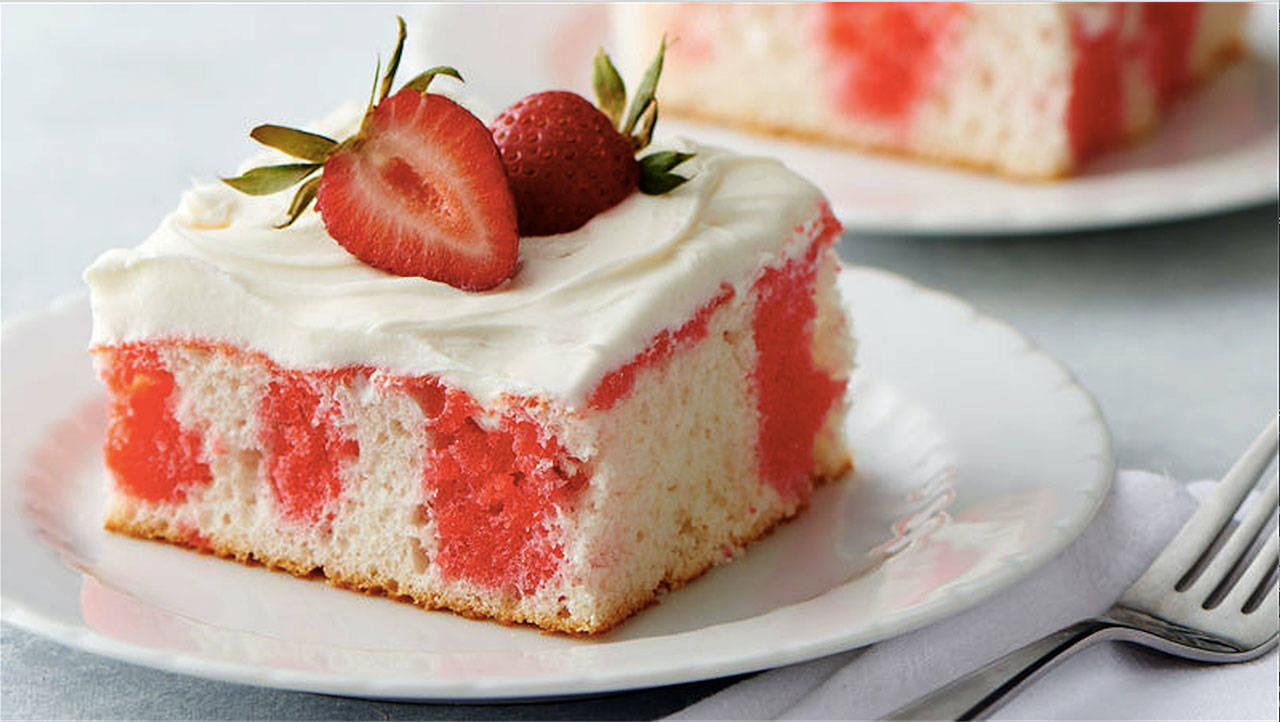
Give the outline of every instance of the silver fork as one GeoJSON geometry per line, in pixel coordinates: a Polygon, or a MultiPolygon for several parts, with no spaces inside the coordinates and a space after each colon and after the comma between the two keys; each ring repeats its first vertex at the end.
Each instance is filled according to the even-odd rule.
{"type": "Polygon", "coordinates": [[[1248,554],[1262,542],[1262,534],[1280,503],[1277,477],[1274,473],[1234,530],[1230,523],[1278,451],[1278,422],[1274,418],[1149,568],[1102,617],[1084,620],[1022,647],[890,714],[886,719],[982,719],[994,712],[1016,692],[1072,653],[1101,640],[1133,642],[1193,660],[1222,663],[1251,660],[1274,648],[1280,635],[1280,606],[1276,581],[1280,532],[1274,529],[1251,560],[1248,554]]]}

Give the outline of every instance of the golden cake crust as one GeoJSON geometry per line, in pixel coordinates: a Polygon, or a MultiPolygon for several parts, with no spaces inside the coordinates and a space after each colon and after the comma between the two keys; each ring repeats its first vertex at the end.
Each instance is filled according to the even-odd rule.
{"type": "MultiPolygon", "coordinates": [[[[494,621],[513,626],[535,626],[545,631],[576,636],[596,636],[605,634],[636,613],[658,602],[660,595],[677,589],[705,574],[724,556],[722,548],[708,550],[697,559],[675,560],[677,568],[694,569],[689,573],[669,572],[657,586],[644,592],[638,592],[617,607],[609,618],[590,628],[571,625],[555,614],[532,616],[521,614],[513,604],[485,604],[473,597],[459,594],[433,594],[401,589],[393,580],[377,578],[340,569],[327,569],[305,561],[266,554],[231,544],[201,539],[172,520],[138,520],[131,512],[130,505],[114,505],[108,512],[104,525],[106,530],[140,539],[170,543],[251,566],[261,566],[302,578],[321,579],[336,587],[415,605],[424,609],[449,611],[472,619],[494,621]]],[[[777,509],[773,515],[761,515],[747,533],[733,539],[731,545],[738,551],[765,538],[781,525],[797,517],[806,507],[802,504],[790,510],[777,509]]],[[[838,470],[833,473],[812,475],[814,484],[819,485],[840,480],[852,470],[852,462],[846,454],[843,463],[830,467],[838,470]]]]}

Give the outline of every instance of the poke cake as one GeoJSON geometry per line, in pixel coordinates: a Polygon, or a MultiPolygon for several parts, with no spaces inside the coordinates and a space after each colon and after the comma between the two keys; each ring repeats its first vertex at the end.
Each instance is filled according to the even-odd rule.
{"type": "Polygon", "coordinates": [[[223,182],[197,183],[141,246],[106,252],[86,272],[94,319],[91,351],[109,394],[107,529],[169,542],[463,615],[572,633],[603,632],[804,510],[815,484],[841,476],[852,464],[842,429],[854,344],[835,284],[839,227],[819,190],[778,162],[677,139],[652,148],[663,45],[631,95],[607,55],[594,58],[596,104],[564,90],[531,94],[486,124],[431,86],[459,71],[433,67],[392,93],[404,33],[366,108],[348,108],[306,130],[262,124],[251,135],[272,149],[223,182]]]}
{"type": "Polygon", "coordinates": [[[1016,178],[1045,179],[1071,174],[1094,155],[1151,129],[1179,95],[1201,82],[1242,52],[1243,3],[995,3],[716,3],[618,4],[613,11],[621,65],[633,64],[665,32],[674,37],[669,56],[671,74],[658,97],[667,112],[754,129],[988,170],[1016,178]]]}

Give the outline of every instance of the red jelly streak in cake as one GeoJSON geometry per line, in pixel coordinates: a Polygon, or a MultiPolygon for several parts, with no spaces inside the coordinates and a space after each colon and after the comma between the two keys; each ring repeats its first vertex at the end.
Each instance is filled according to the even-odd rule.
{"type": "Polygon", "coordinates": [[[1116,5],[1107,8],[1109,19],[1104,27],[1095,31],[1086,28],[1086,23],[1080,16],[1073,16],[1071,34],[1077,58],[1073,71],[1071,94],[1068,103],[1066,125],[1073,154],[1078,160],[1119,140],[1124,133],[1124,106],[1122,68],[1123,55],[1119,35],[1123,17],[1123,7],[1116,5]]]}
{"type": "Polygon", "coordinates": [[[430,377],[401,381],[401,386],[414,394],[428,419],[427,432],[432,443],[426,458],[425,485],[440,543],[436,561],[447,578],[460,579],[491,588],[511,589],[522,595],[533,592],[554,573],[563,560],[563,548],[558,540],[557,509],[569,503],[588,481],[579,461],[571,458],[555,438],[530,419],[504,415],[496,428],[482,428],[474,418],[480,407],[466,393],[446,387],[430,377]]]}
{"type": "Polygon", "coordinates": [[[1199,3],[1154,3],[1129,6],[1108,5],[1106,23],[1100,28],[1090,28],[1087,20],[1078,15],[1073,16],[1071,32],[1077,60],[1073,70],[1072,89],[1067,111],[1067,128],[1073,154],[1079,160],[1122,139],[1125,133],[1125,89],[1123,76],[1125,63],[1139,60],[1153,89],[1157,106],[1164,107],[1192,82],[1190,55],[1201,12],[1199,3]],[[1127,20],[1140,20],[1135,33],[1123,40],[1121,34],[1127,20]]]}
{"type": "Polygon", "coordinates": [[[598,410],[608,410],[629,394],[635,384],[636,376],[642,369],[652,366],[669,357],[677,350],[700,340],[706,336],[710,318],[713,312],[733,298],[734,292],[732,287],[726,284],[721,287],[720,293],[695,312],[694,316],[674,331],[664,330],[652,339],[644,351],[622,366],[606,375],[588,397],[588,406],[598,410]]]}
{"type": "Polygon", "coordinates": [[[1148,77],[1155,89],[1157,102],[1164,107],[1180,92],[1191,84],[1190,52],[1199,21],[1202,6],[1198,3],[1151,3],[1141,5],[1143,36],[1142,46],[1146,57],[1148,77]]]}
{"type": "Polygon", "coordinates": [[[754,286],[757,296],[753,319],[753,334],[757,349],[757,360],[753,375],[757,392],[757,408],[759,417],[758,450],[760,475],[784,497],[808,496],[809,476],[814,464],[814,443],[829,411],[844,391],[845,382],[837,380],[815,365],[812,354],[813,328],[817,308],[813,295],[817,269],[816,258],[824,243],[814,242],[806,258],[792,260],[781,267],[767,269],[754,286]]]}
{"type": "Polygon", "coordinates": [[[201,458],[202,443],[199,433],[181,428],[174,414],[178,391],[173,376],[163,365],[155,349],[139,346],[127,346],[105,351],[106,364],[102,373],[111,394],[109,406],[109,426],[104,449],[106,464],[113,474],[120,490],[129,495],[153,502],[182,502],[189,488],[206,485],[212,481],[210,469],[201,458]]]}
{"type": "Polygon", "coordinates": [[[917,100],[929,91],[938,64],[939,46],[953,20],[964,11],[959,3],[823,3],[819,22],[822,43],[828,53],[837,106],[851,116],[888,120],[902,119],[909,115],[917,100]]]}
{"type": "Polygon", "coordinates": [[[334,515],[333,503],[341,494],[340,470],[344,463],[358,454],[358,443],[344,435],[339,426],[339,411],[328,398],[329,392],[312,384],[326,385],[344,382],[341,374],[304,374],[279,370],[272,379],[259,407],[259,419],[267,474],[284,517],[315,523],[334,515]]]}

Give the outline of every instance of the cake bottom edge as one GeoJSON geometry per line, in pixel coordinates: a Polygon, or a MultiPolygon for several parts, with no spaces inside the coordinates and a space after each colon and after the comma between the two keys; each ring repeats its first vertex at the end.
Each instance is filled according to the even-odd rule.
{"type": "Polygon", "coordinates": [[[754,118],[676,103],[663,110],[671,116],[697,122],[714,124],[740,131],[785,140],[815,143],[885,157],[918,162],[984,174],[1015,181],[1033,183],[1054,183],[1073,177],[1079,170],[1079,163],[1074,161],[1058,163],[1050,170],[1035,172],[1020,172],[992,160],[977,160],[943,152],[914,149],[890,143],[864,139],[860,140],[846,136],[814,129],[803,129],[754,118]]]}
{"type": "MultiPolygon", "coordinates": [[[[102,526],[107,531],[143,540],[167,543],[221,558],[313,580],[322,580],[334,587],[413,605],[428,611],[448,612],[479,621],[488,621],[516,627],[533,627],[543,632],[579,637],[596,637],[606,634],[634,615],[659,602],[662,595],[680,588],[698,579],[720,563],[734,558],[748,547],[768,537],[780,526],[799,517],[809,505],[806,500],[789,508],[779,507],[776,514],[762,516],[749,532],[706,550],[701,559],[682,565],[686,571],[669,571],[655,587],[637,593],[616,606],[613,612],[594,625],[586,628],[568,623],[554,612],[532,616],[519,612],[512,603],[486,603],[477,597],[447,590],[442,592],[401,587],[393,578],[376,579],[364,574],[281,556],[275,556],[227,542],[219,542],[169,518],[140,520],[125,507],[113,503],[102,526]]],[[[846,455],[842,464],[829,464],[809,476],[815,488],[844,478],[853,468],[852,458],[846,455]]]]}

